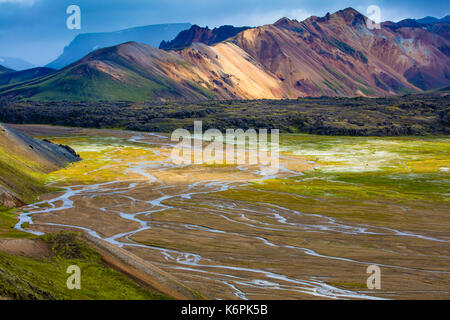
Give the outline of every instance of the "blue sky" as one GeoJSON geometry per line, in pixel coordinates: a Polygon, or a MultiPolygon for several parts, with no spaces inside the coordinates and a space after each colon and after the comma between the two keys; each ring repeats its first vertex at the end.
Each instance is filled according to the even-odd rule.
{"type": "Polygon", "coordinates": [[[406,18],[421,18],[428,15],[440,18],[450,13],[450,2],[445,0],[327,0],[184,0],[0,0],[0,56],[16,57],[24,59],[36,65],[46,64],[58,56],[66,45],[80,32],[114,31],[125,28],[151,24],[177,22],[187,22],[212,27],[225,24],[256,26],[271,23],[284,16],[301,20],[311,15],[322,16],[350,6],[365,14],[369,5],[378,5],[381,9],[381,17],[383,21],[390,20],[396,21],[406,18]],[[82,15],[82,27],[80,31],[66,29],[66,8],[73,4],[80,6],[82,15]]]}

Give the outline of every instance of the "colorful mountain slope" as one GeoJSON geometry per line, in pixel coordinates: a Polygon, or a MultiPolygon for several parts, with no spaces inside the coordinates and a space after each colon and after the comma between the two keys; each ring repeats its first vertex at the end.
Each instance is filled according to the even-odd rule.
{"type": "MultiPolygon", "coordinates": [[[[323,17],[311,17],[301,22],[284,18],[273,24],[245,30],[226,40],[212,45],[195,42],[185,49],[174,51],[166,51],[133,42],[95,51],[84,58],[56,73],[24,83],[0,88],[0,95],[9,98],[24,98],[37,100],[160,100],[245,99],[276,99],[309,96],[375,96],[396,95],[438,88],[450,85],[450,51],[449,39],[429,31],[424,27],[418,27],[404,23],[400,26],[385,22],[380,29],[370,29],[367,18],[355,10],[349,8],[323,17]]],[[[198,36],[186,37],[188,43],[198,36]]],[[[207,42],[213,39],[199,37],[207,42]]]]}
{"type": "Polygon", "coordinates": [[[159,47],[160,49],[169,50],[175,50],[185,48],[193,44],[194,43],[199,42],[210,45],[221,42],[236,35],[241,32],[251,28],[249,27],[236,27],[228,25],[219,27],[212,30],[207,27],[203,28],[196,25],[193,25],[189,30],[185,30],[179,33],[177,37],[174,40],[166,42],[167,41],[162,41],[159,47]]]}

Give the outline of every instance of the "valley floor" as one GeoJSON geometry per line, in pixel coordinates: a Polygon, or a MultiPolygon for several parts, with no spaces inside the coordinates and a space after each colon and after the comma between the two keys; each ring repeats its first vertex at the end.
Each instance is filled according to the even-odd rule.
{"type": "Polygon", "coordinates": [[[281,171],[275,175],[267,175],[261,166],[233,166],[208,164],[185,166],[173,164],[169,157],[174,143],[164,134],[111,130],[77,129],[42,126],[16,126],[22,131],[73,147],[84,160],[51,174],[52,186],[63,191],[46,195],[38,202],[24,208],[19,213],[18,230],[38,234],[63,230],[83,231],[94,238],[127,251],[149,262],[207,298],[216,299],[380,299],[450,299],[450,248],[448,191],[450,163],[450,141],[449,137],[407,138],[340,137],[287,134],[281,136],[281,171]],[[370,264],[381,267],[382,290],[367,290],[367,268],[370,264]]]}

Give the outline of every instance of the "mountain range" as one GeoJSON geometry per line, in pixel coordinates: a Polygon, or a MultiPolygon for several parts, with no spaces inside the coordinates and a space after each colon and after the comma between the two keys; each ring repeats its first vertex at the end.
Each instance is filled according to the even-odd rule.
{"type": "Polygon", "coordinates": [[[443,23],[450,22],[450,15],[448,15],[440,19],[434,17],[428,16],[424,18],[420,19],[416,19],[417,22],[421,24],[428,24],[443,23]]]}
{"type": "MultiPolygon", "coordinates": [[[[129,42],[93,51],[83,58],[58,71],[19,83],[11,83],[0,88],[0,95],[4,97],[37,100],[81,100],[90,101],[107,100],[156,101],[222,99],[278,99],[311,96],[365,96],[374,97],[419,92],[450,85],[450,51],[448,34],[436,32],[430,27],[413,20],[383,23],[380,29],[370,29],[367,18],[352,8],[348,8],[322,17],[313,16],[301,22],[284,18],[273,24],[243,30],[227,29],[237,33],[224,40],[218,41],[214,31],[204,28],[194,27],[182,33],[171,42],[162,43],[163,50],[137,42],[129,42]]],[[[449,24],[442,22],[436,24],[449,24]]]]}

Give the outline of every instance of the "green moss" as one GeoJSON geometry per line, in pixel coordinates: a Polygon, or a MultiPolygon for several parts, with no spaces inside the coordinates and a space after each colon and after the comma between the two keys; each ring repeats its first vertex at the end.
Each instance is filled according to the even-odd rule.
{"type": "Polygon", "coordinates": [[[344,282],[328,282],[326,283],[330,285],[336,287],[353,290],[362,289],[367,289],[367,284],[362,283],[344,282]]]}
{"type": "Polygon", "coordinates": [[[149,300],[170,299],[167,296],[146,290],[140,287],[131,280],[122,274],[105,266],[102,261],[100,256],[74,234],[67,233],[45,236],[43,240],[51,245],[54,255],[53,257],[41,260],[0,253],[0,295],[16,299],[64,299],[87,300],[93,299],[100,300],[149,300]],[[81,290],[69,290],[66,285],[68,275],[67,268],[72,265],[78,265],[81,270],[81,290]]]}
{"type": "Polygon", "coordinates": [[[16,214],[14,213],[14,209],[5,209],[0,208],[0,238],[31,238],[35,236],[15,229],[14,228],[18,221],[16,214]]]}

